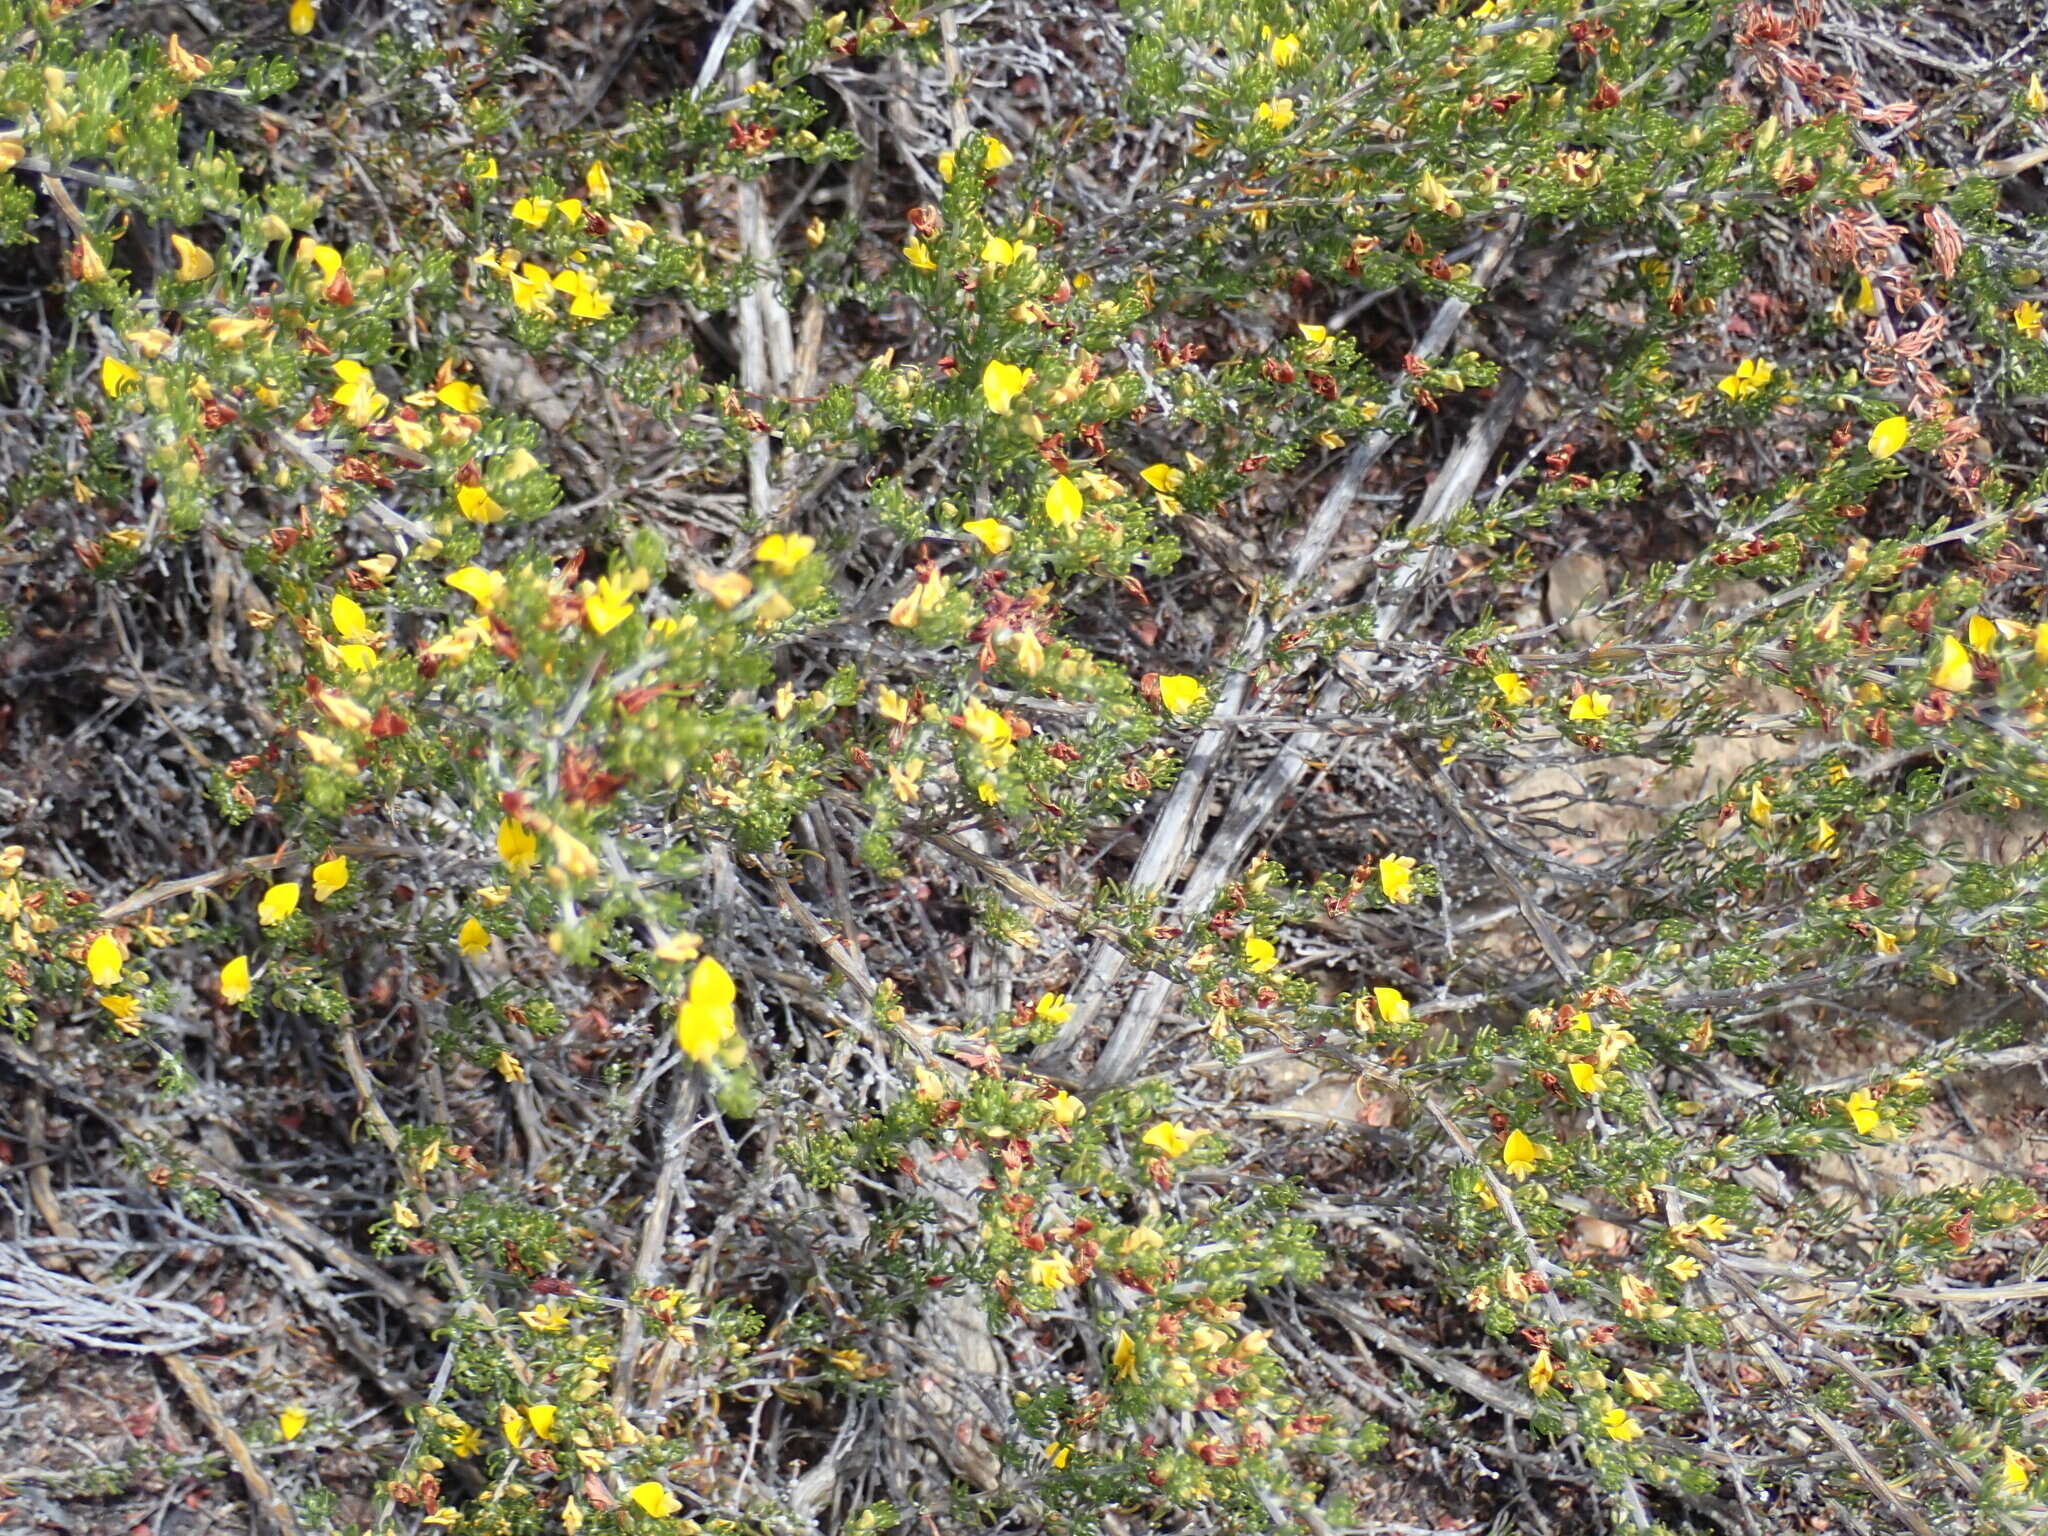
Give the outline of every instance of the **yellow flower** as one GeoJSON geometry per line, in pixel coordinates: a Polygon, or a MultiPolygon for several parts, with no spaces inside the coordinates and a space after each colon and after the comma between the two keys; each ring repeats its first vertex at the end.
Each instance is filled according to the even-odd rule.
{"type": "Polygon", "coordinates": [[[308,1414],[301,1408],[295,1406],[283,1410],[278,1416],[278,1431],[281,1438],[288,1442],[296,1439],[308,1422],[308,1414]]]}
{"type": "Polygon", "coordinates": [[[312,872],[314,895],[316,900],[324,903],[347,886],[350,873],[348,861],[345,856],[338,855],[315,866],[312,872]]]}
{"type": "Polygon", "coordinates": [[[98,987],[105,988],[117,985],[122,977],[125,958],[121,945],[109,934],[101,932],[92,942],[87,951],[86,965],[93,984],[98,987]]]}
{"type": "Polygon", "coordinates": [[[1013,532],[1008,526],[993,518],[982,518],[962,524],[963,531],[973,536],[989,554],[1000,555],[1008,551],[1013,544],[1013,532]]]}
{"type": "Polygon", "coordinates": [[[224,965],[219,972],[218,986],[222,1001],[231,1006],[238,1005],[249,996],[252,986],[249,960],[246,955],[238,955],[224,965]]]}
{"type": "Polygon", "coordinates": [[[516,1449],[522,1444],[527,1435],[529,1427],[523,1415],[510,1405],[501,1403],[498,1412],[501,1431],[508,1444],[516,1449]]]}
{"type": "Polygon", "coordinates": [[[544,1333],[553,1333],[563,1331],[569,1322],[569,1312],[565,1303],[545,1300],[530,1309],[517,1314],[520,1320],[533,1331],[544,1333]]]}
{"type": "Polygon", "coordinates": [[[1555,1364],[1548,1348],[1539,1351],[1528,1372],[1528,1380],[1531,1390],[1540,1397],[1550,1390],[1555,1374],[1555,1364]]]}
{"type": "Polygon", "coordinates": [[[990,171],[999,171],[1014,162],[1016,156],[1003,141],[991,134],[984,134],[984,167],[990,171]]]}
{"type": "Polygon", "coordinates": [[[1859,274],[1857,293],[1852,306],[1860,313],[1868,315],[1878,314],[1880,308],[1876,293],[1868,275],[1859,274]]]}
{"type": "Polygon", "coordinates": [[[2019,303],[2012,312],[2012,321],[2021,334],[2036,340],[2044,339],[2043,311],[2041,305],[2031,299],[2019,303]]]}
{"type": "Polygon", "coordinates": [[[312,30],[316,12],[316,0],[291,0],[288,12],[288,26],[293,35],[304,36],[312,30]]]}
{"type": "Polygon", "coordinates": [[[136,999],[123,995],[108,995],[99,997],[100,1004],[123,1029],[132,1034],[138,1031],[129,1028],[140,1012],[140,1004],[136,999]]]}
{"type": "Polygon", "coordinates": [[[552,1442],[555,1438],[554,1428],[558,1410],[555,1404],[539,1404],[525,1407],[524,1414],[535,1435],[543,1440],[552,1442]]]}
{"type": "Polygon", "coordinates": [[[981,378],[981,388],[988,407],[994,414],[1008,414],[1015,398],[1027,387],[1033,376],[1033,372],[998,360],[992,360],[986,365],[981,378]]]}
{"type": "Polygon", "coordinates": [[[1406,904],[1414,900],[1414,875],[1416,860],[1411,857],[1394,855],[1385,857],[1379,861],[1378,872],[1381,888],[1388,901],[1397,905],[1406,904]]]}
{"type": "Polygon", "coordinates": [[[903,253],[906,262],[916,269],[926,271],[936,271],[936,264],[930,254],[928,246],[922,239],[913,237],[904,244],[903,253]]]}
{"type": "Polygon", "coordinates": [[[1693,1225],[1699,1233],[1710,1241],[1720,1242],[1728,1240],[1733,1235],[1733,1230],[1727,1219],[1717,1214],[1710,1213],[1699,1217],[1693,1225]]]}
{"type": "Polygon", "coordinates": [[[360,642],[374,638],[374,633],[361,606],[345,594],[337,593],[330,599],[330,618],[337,633],[343,640],[360,642]]]}
{"type": "Polygon", "coordinates": [[[460,380],[452,380],[436,389],[434,398],[448,408],[467,414],[476,414],[488,406],[488,397],[476,385],[460,380]]]}
{"type": "Polygon", "coordinates": [[[1076,1277],[1071,1261],[1058,1252],[1049,1252],[1032,1260],[1028,1267],[1029,1283],[1056,1290],[1074,1285],[1076,1277]]]}
{"type": "Polygon", "coordinates": [[[117,398],[124,389],[138,381],[140,375],[131,365],[108,354],[102,358],[100,377],[104,393],[110,398],[117,398]]]}
{"type": "Polygon", "coordinates": [[[1602,1417],[1602,1428],[1609,1438],[1617,1442],[1625,1443],[1640,1438],[1644,1432],[1640,1426],[1626,1409],[1618,1407],[1608,1410],[1602,1417]]]}
{"type": "Polygon", "coordinates": [[[502,594],[506,587],[506,578],[501,574],[479,566],[467,565],[444,577],[444,583],[473,599],[479,609],[488,610],[502,594]]]}
{"type": "Polygon", "coordinates": [[[1277,951],[1272,942],[1255,934],[1249,934],[1244,938],[1243,947],[1246,967],[1255,974],[1263,974],[1272,970],[1277,963],[1277,951]]]}
{"type": "Polygon", "coordinates": [[[1148,1129],[1141,1138],[1143,1144],[1158,1149],[1168,1158],[1177,1159],[1185,1155],[1207,1131],[1203,1129],[1185,1127],[1170,1121],[1159,1121],[1148,1129]]]}
{"type": "Polygon", "coordinates": [[[1954,693],[1969,692],[1974,683],[1974,669],[1965,647],[1952,635],[1943,635],[1940,659],[1929,678],[1932,688],[1954,693]]]}
{"type": "Polygon", "coordinates": [[[612,313],[613,303],[585,273],[564,269],[553,278],[553,288],[571,296],[570,312],[572,316],[585,319],[600,319],[608,317],[612,313]]]}
{"type": "Polygon", "coordinates": [[[1295,34],[1290,33],[1273,40],[1269,55],[1273,64],[1280,68],[1287,68],[1299,59],[1302,49],[1299,37],[1295,34]]]}
{"type": "Polygon", "coordinates": [[[945,151],[940,154],[937,161],[937,168],[943,182],[950,184],[954,177],[956,170],[956,155],[950,151],[945,151]]]}
{"type": "Polygon", "coordinates": [[[343,406],[350,424],[360,427],[370,425],[389,403],[389,398],[377,390],[370,370],[358,361],[342,358],[332,363],[333,371],[342,384],[330,397],[334,402],[343,406]]]}
{"type": "Polygon", "coordinates": [[[516,821],[506,818],[501,820],[496,833],[496,845],[500,858],[514,874],[519,874],[532,867],[537,860],[538,848],[536,835],[516,821]]]}
{"type": "Polygon", "coordinates": [[[1776,373],[1773,363],[1759,359],[1745,359],[1738,366],[1735,372],[1721,379],[1716,386],[1719,391],[1733,400],[1743,400],[1765,388],[1776,373]]]}
{"type": "Polygon", "coordinates": [[[488,951],[490,944],[490,932],[472,915],[463,924],[458,934],[458,947],[464,956],[473,957],[488,951]]]}
{"type": "Polygon", "coordinates": [[[1876,1135],[1885,1124],[1884,1118],[1875,1100],[1867,1090],[1859,1088],[1852,1093],[1845,1102],[1845,1107],[1858,1133],[1865,1135],[1876,1135]]]}
{"type": "Polygon", "coordinates": [[[481,1449],[482,1444],[480,1431],[476,1427],[458,1420],[459,1428],[452,1429],[447,1447],[450,1453],[460,1458],[474,1457],[481,1449]]]}
{"type": "Polygon", "coordinates": [[[1596,692],[1588,692],[1580,695],[1572,701],[1568,714],[1570,719],[1576,721],[1598,721],[1606,718],[1612,701],[1610,695],[1596,692]]]}
{"type": "Polygon", "coordinates": [[[1603,1092],[1606,1086],[1605,1080],[1593,1064],[1580,1060],[1569,1063],[1569,1072],[1575,1086],[1581,1093],[1592,1096],[1603,1092]]]}
{"type": "Polygon", "coordinates": [[[297,909],[300,895],[300,886],[296,881],[271,885],[261,899],[258,910],[259,922],[262,926],[270,927],[281,923],[297,909]]]}
{"type": "Polygon", "coordinates": [[[776,575],[786,577],[792,574],[803,560],[813,552],[816,546],[816,540],[807,534],[787,534],[776,533],[766,536],[757,549],[755,558],[758,562],[767,564],[776,575]]]}
{"type": "Polygon", "coordinates": [[[2029,111],[2038,114],[2048,110],[2048,90],[2044,90],[2040,76],[2037,72],[2031,74],[2023,96],[2024,103],[2029,111]]]}
{"type": "Polygon", "coordinates": [[[1670,1259],[1667,1264],[1667,1268],[1672,1275],[1681,1282],[1688,1282],[1697,1277],[1703,1268],[1700,1262],[1689,1255],[1681,1254],[1670,1259]]]}
{"type": "Polygon", "coordinates": [[[1911,426],[1906,417],[1895,415],[1883,420],[1874,427],[1868,439],[1868,450],[1873,457],[1880,459],[1888,459],[1896,455],[1909,441],[1911,426]]]}
{"type": "Polygon", "coordinates": [[[1261,103],[1255,111],[1255,120],[1260,123],[1268,124],[1276,131],[1285,131],[1294,122],[1296,115],[1292,98],[1276,97],[1261,103]]]}
{"type": "Polygon", "coordinates": [[[1654,1401],[1661,1397],[1664,1389],[1663,1384],[1651,1377],[1630,1368],[1623,1368],[1624,1382],[1631,1395],[1640,1401],[1654,1401]]]}
{"type": "Polygon", "coordinates": [[[529,262],[521,265],[518,271],[505,273],[512,290],[512,298],[517,309],[529,312],[552,312],[553,279],[543,266],[529,262]]]}
{"type": "Polygon", "coordinates": [[[1186,477],[1182,470],[1163,463],[1155,463],[1140,472],[1140,477],[1157,492],[1169,495],[1180,488],[1186,477]]]}
{"type": "Polygon", "coordinates": [[[199,281],[213,274],[215,267],[214,260],[208,252],[185,236],[174,232],[169,236],[180,263],[174,276],[181,281],[199,281]]]}
{"type": "Polygon", "coordinates": [[[1751,823],[1761,828],[1769,828],[1772,823],[1772,803],[1764,793],[1761,782],[1753,784],[1747,808],[1747,816],[1751,823]]]}
{"type": "Polygon", "coordinates": [[[1069,1126],[1077,1119],[1085,1116],[1086,1106],[1082,1101],[1066,1090],[1062,1089],[1050,1099],[1043,1101],[1046,1112],[1060,1125],[1069,1126]]]}
{"type": "Polygon", "coordinates": [[[456,497],[459,510],[466,519],[481,524],[495,523],[507,516],[507,509],[499,503],[481,485],[462,485],[457,488],[456,497]]]}
{"type": "Polygon", "coordinates": [[[682,1507],[680,1502],[663,1484],[653,1481],[647,1481],[636,1485],[629,1491],[629,1497],[646,1515],[656,1518],[667,1518],[676,1514],[682,1507]]]}
{"type": "Polygon", "coordinates": [[[1079,488],[1073,480],[1063,473],[1054,479],[1044,498],[1044,510],[1054,528],[1063,529],[1078,521],[1083,507],[1083,499],[1079,488]]]}
{"type": "Polygon", "coordinates": [[[592,203],[603,204],[610,202],[613,189],[606,169],[601,162],[593,162],[586,173],[586,187],[592,203]]]}
{"type": "Polygon", "coordinates": [[[1501,1154],[1503,1166],[1519,1183],[1536,1171],[1539,1161],[1549,1156],[1549,1151],[1536,1143],[1520,1129],[1510,1131],[1503,1144],[1501,1154]]]}
{"type": "Polygon", "coordinates": [[[999,269],[1008,266],[1033,253],[1033,246],[1020,242],[1013,242],[992,233],[986,238],[978,257],[983,264],[999,269]]]}
{"type": "Polygon", "coordinates": [[[599,579],[584,595],[584,619],[590,629],[600,636],[608,634],[634,612],[629,580],[608,575],[599,579]]]}
{"type": "Polygon", "coordinates": [[[1043,993],[1034,1007],[1034,1014],[1041,1021],[1061,1026],[1071,1019],[1073,1010],[1066,993],[1048,991],[1043,993]]]}
{"type": "Polygon", "coordinates": [[[1206,690],[1198,680],[1187,675],[1173,674],[1159,678],[1160,703],[1169,713],[1177,715],[1190,713],[1201,706],[1207,699],[1206,690]]]}
{"type": "Polygon", "coordinates": [[[1112,1360],[1113,1369],[1119,1378],[1127,1379],[1135,1373],[1137,1351],[1135,1341],[1127,1331],[1119,1330],[1113,1347],[1112,1360]]]}
{"type": "Polygon", "coordinates": [[[736,1034],[736,987],[728,971],[716,960],[707,956],[698,963],[692,974],[687,997],[679,1004],[675,1025],[678,1047],[699,1065],[710,1062],[724,1044],[736,1034]]]}
{"type": "Polygon", "coordinates": [[[1523,678],[1510,670],[1493,674],[1492,681],[1503,696],[1508,705],[1521,706],[1531,702],[1533,695],[1523,678]]]}
{"type": "MultiPolygon", "coordinates": [[[[2031,1459],[2010,1446],[2005,1446],[2001,1448],[2002,1454],[2001,1480],[2006,1490],[2015,1493],[2023,1493],[2030,1487],[2031,1475],[2037,1464],[2031,1459]]],[[[2040,88],[2037,75],[2033,83],[2033,88],[2037,93],[2040,88]]]]}
{"type": "Polygon", "coordinates": [[[511,217],[532,227],[539,228],[546,224],[552,212],[552,206],[549,202],[529,196],[520,197],[511,210],[511,217]]]}

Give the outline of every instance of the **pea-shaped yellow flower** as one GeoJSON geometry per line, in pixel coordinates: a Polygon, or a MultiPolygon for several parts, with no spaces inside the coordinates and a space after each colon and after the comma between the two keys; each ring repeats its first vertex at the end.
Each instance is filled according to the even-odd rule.
{"type": "Polygon", "coordinates": [[[707,1064],[736,1032],[735,998],[737,989],[730,975],[718,961],[706,956],[693,971],[687,996],[678,1006],[675,1029],[678,1046],[694,1063],[707,1064]]]}
{"type": "Polygon", "coordinates": [[[981,388],[988,407],[994,414],[1008,414],[1015,399],[1028,385],[1033,376],[1032,371],[998,360],[992,360],[986,365],[981,378],[981,388]]]}
{"type": "Polygon", "coordinates": [[[1207,1131],[1203,1129],[1186,1127],[1163,1119],[1149,1128],[1141,1138],[1143,1144],[1157,1149],[1168,1158],[1177,1159],[1185,1155],[1207,1131]]]}
{"type": "Polygon", "coordinates": [[[345,856],[338,855],[315,866],[312,872],[315,899],[324,903],[347,886],[350,873],[348,861],[345,856]]]}
{"type": "Polygon", "coordinates": [[[1044,508],[1049,521],[1058,529],[1068,528],[1079,520],[1083,507],[1083,498],[1078,486],[1068,475],[1060,474],[1053,481],[1044,498],[1044,508]]]}
{"type": "Polygon", "coordinates": [[[1014,537],[1013,532],[1008,526],[993,518],[981,518],[962,524],[962,530],[975,538],[987,553],[994,555],[1003,554],[1011,548],[1014,537]]]}
{"type": "Polygon", "coordinates": [[[635,1485],[629,1492],[629,1499],[647,1515],[656,1518],[668,1518],[674,1516],[682,1507],[680,1501],[659,1482],[649,1481],[635,1485]]]}
{"type": "Polygon", "coordinates": [[[88,972],[95,986],[105,988],[117,985],[121,980],[125,959],[121,946],[110,934],[100,933],[88,948],[86,960],[88,972]]]}
{"type": "Polygon", "coordinates": [[[1536,1171],[1539,1162],[1548,1155],[1548,1149],[1542,1147],[1521,1130],[1515,1129],[1509,1132],[1502,1145],[1501,1156],[1503,1166],[1520,1183],[1536,1171]]]}
{"type": "Polygon", "coordinates": [[[1417,860],[1406,856],[1392,855],[1379,860],[1378,871],[1382,892],[1391,903],[1399,905],[1414,901],[1414,873],[1417,860]]]}
{"type": "Polygon", "coordinates": [[[1930,677],[1930,683],[1933,688],[1953,693],[1969,692],[1974,683],[1974,668],[1966,648],[1952,635],[1944,635],[1940,647],[1940,658],[1930,677]]]}
{"type": "Polygon", "coordinates": [[[265,927],[277,926],[298,909],[301,886],[295,881],[271,885],[260,900],[258,910],[259,923],[265,927]]]}
{"type": "Polygon", "coordinates": [[[1207,697],[1205,687],[1196,679],[1187,675],[1173,674],[1159,678],[1159,695],[1161,704],[1169,713],[1177,715],[1187,714],[1200,707],[1207,697]]]}
{"type": "Polygon", "coordinates": [[[1905,447],[1910,438],[1911,424],[1904,416],[1895,415],[1882,420],[1873,428],[1868,441],[1868,450],[1873,457],[1880,459],[1890,459],[1905,447]]]}

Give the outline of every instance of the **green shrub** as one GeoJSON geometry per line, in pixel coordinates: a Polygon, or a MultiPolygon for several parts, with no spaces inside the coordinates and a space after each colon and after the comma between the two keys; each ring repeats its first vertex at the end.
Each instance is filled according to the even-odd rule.
{"type": "MultiPolygon", "coordinates": [[[[1906,13],[1823,21],[1819,6],[1131,2],[1119,13],[783,14],[700,35],[701,73],[575,49],[568,8],[228,7],[202,42],[148,8],[0,0],[0,220],[38,319],[8,338],[7,621],[23,656],[99,644],[162,765],[17,821],[0,891],[13,1071],[102,1112],[150,1183],[203,1224],[265,1208],[172,1113],[199,1081],[355,1096],[348,1177],[375,1200],[324,1238],[382,1281],[394,1410],[369,1507],[349,1513],[296,1462],[274,1468],[308,1531],[1369,1529],[1390,1435],[1513,1474],[1559,1529],[2025,1531],[2042,1517],[2037,1185],[1994,1158],[1968,1182],[1901,1175],[1897,1149],[1977,1071],[2042,1060],[2048,624],[2041,621],[2041,227],[1993,150],[2040,138],[2042,91],[2005,62],[1914,115],[1851,62],[1906,13]],[[1260,1079],[1299,1062],[1352,1080],[1371,1111],[1294,1118],[1260,1079]],[[1584,605],[1533,602],[1565,551],[1594,550],[1620,579],[1584,605]]],[[[287,1443],[348,1428],[256,1393],[236,1433],[287,1443]]],[[[53,721],[25,665],[22,719],[53,721]]]]}

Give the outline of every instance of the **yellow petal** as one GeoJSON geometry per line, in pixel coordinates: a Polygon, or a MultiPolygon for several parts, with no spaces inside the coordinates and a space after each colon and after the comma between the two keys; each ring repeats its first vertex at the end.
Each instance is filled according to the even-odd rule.
{"type": "Polygon", "coordinates": [[[474,957],[488,950],[490,943],[490,934],[473,915],[464,922],[458,935],[458,944],[462,955],[474,957]]]}
{"type": "Polygon", "coordinates": [[[646,1515],[656,1518],[666,1518],[675,1515],[683,1506],[660,1482],[648,1481],[635,1485],[629,1492],[629,1497],[646,1515]]]}
{"type": "Polygon", "coordinates": [[[1190,676],[1175,674],[1161,677],[1159,681],[1160,700],[1163,707],[1171,714],[1186,714],[1199,707],[1206,698],[1206,690],[1198,680],[1190,676]]]}
{"type": "Polygon", "coordinates": [[[100,370],[100,376],[103,390],[109,398],[117,398],[123,389],[135,383],[140,377],[136,369],[124,361],[110,355],[103,357],[100,370]]]}
{"type": "Polygon", "coordinates": [[[346,857],[338,855],[314,867],[312,872],[315,899],[323,903],[346,886],[349,878],[349,865],[346,857]]]}
{"type": "Polygon", "coordinates": [[[521,824],[507,818],[500,821],[496,836],[496,845],[500,858],[515,874],[522,873],[537,861],[538,845],[536,836],[521,824]]]}
{"type": "Polygon", "coordinates": [[[1944,635],[1940,646],[1940,659],[1930,677],[1931,687],[1953,693],[1969,692],[1974,683],[1974,669],[1966,648],[1952,635],[1944,635]]]}
{"type": "Polygon", "coordinates": [[[259,904],[258,913],[260,924],[265,927],[274,926],[288,918],[298,907],[301,887],[295,881],[271,885],[266,891],[259,904]]]}
{"type": "Polygon", "coordinates": [[[251,990],[250,964],[247,955],[238,955],[221,968],[218,981],[219,991],[223,1001],[230,1006],[237,1005],[247,998],[251,990]]]}
{"type": "Polygon", "coordinates": [[[214,260],[208,252],[185,236],[174,232],[169,236],[174,249],[179,258],[179,265],[175,276],[181,281],[199,281],[213,274],[215,267],[214,260]]]}
{"type": "Polygon", "coordinates": [[[506,579],[502,574],[470,564],[442,578],[447,585],[472,598],[479,608],[488,610],[506,588],[506,579]]]}
{"type": "Polygon", "coordinates": [[[1905,417],[1895,415],[1880,422],[1873,428],[1868,441],[1868,450],[1874,458],[1888,459],[1897,454],[1907,443],[1910,437],[1910,423],[1905,417]]]}
{"type": "Polygon", "coordinates": [[[286,1441],[292,1441],[302,1432],[308,1421],[308,1414],[298,1406],[284,1409],[278,1416],[278,1426],[280,1437],[286,1441]]]}
{"type": "Polygon", "coordinates": [[[121,946],[110,934],[102,933],[92,941],[87,954],[87,968],[95,987],[106,988],[117,985],[121,980],[125,959],[121,946]]]}
{"type": "Polygon", "coordinates": [[[1082,495],[1076,483],[1064,473],[1055,478],[1045,497],[1044,505],[1047,516],[1055,528],[1067,528],[1079,519],[1083,505],[1082,495]]]}

